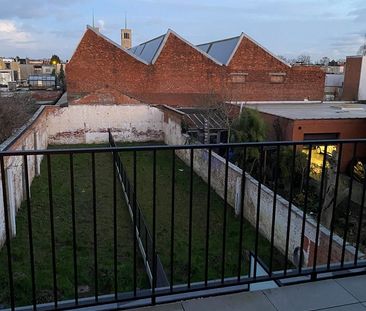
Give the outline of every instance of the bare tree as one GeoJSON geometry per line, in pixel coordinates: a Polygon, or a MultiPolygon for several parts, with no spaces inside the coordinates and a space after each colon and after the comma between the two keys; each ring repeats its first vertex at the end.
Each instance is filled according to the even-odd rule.
{"type": "Polygon", "coordinates": [[[311,57],[309,55],[303,54],[301,55],[299,55],[297,59],[298,64],[299,63],[303,63],[301,64],[307,65],[311,64],[311,57]]]}
{"type": "Polygon", "coordinates": [[[366,33],[364,36],[364,44],[361,45],[358,51],[358,54],[361,55],[365,56],[366,54],[366,33]]]}
{"type": "Polygon", "coordinates": [[[331,157],[330,155],[328,158],[329,167],[326,170],[324,190],[324,194],[322,206],[321,217],[321,223],[328,228],[330,228],[332,219],[333,211],[345,197],[347,197],[350,188],[340,185],[338,186],[337,201],[335,202],[336,183],[337,169],[338,153],[334,150],[331,157]]]}
{"type": "Polygon", "coordinates": [[[29,118],[30,118],[37,108],[33,100],[29,94],[5,93],[8,95],[5,97],[0,97],[0,143],[6,140],[10,136],[19,128],[26,123],[29,118]]]}
{"type": "Polygon", "coordinates": [[[319,60],[319,64],[324,66],[328,66],[328,65],[330,61],[331,60],[327,57],[323,57],[319,60]]]}

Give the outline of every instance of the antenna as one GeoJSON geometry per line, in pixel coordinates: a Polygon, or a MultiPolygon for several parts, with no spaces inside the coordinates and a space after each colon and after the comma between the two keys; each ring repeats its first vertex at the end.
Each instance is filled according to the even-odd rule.
{"type": "Polygon", "coordinates": [[[127,14],[125,11],[125,29],[127,29],[127,14]]]}
{"type": "Polygon", "coordinates": [[[94,15],[94,7],[92,10],[92,24],[93,28],[95,28],[94,15]]]}

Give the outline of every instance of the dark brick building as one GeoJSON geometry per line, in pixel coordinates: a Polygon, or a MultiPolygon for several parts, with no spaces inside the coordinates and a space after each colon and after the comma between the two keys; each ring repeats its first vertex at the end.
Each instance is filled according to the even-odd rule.
{"type": "Polygon", "coordinates": [[[126,103],[126,96],[148,103],[184,106],[195,106],[204,104],[216,97],[228,101],[247,101],[322,100],[323,96],[325,75],[319,68],[310,66],[291,66],[275,56],[244,33],[237,37],[195,46],[185,40],[169,29],[166,34],[127,50],[107,38],[91,27],[88,27],[67,67],[67,80],[69,100],[73,101],[88,96],[88,102],[100,102],[105,95],[111,103],[126,103]]]}

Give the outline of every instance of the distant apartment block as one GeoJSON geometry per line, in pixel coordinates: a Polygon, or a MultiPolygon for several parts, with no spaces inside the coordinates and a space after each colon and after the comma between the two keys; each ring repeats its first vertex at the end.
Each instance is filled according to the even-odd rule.
{"type": "Polygon", "coordinates": [[[5,87],[7,87],[11,82],[15,82],[19,79],[20,75],[20,69],[19,64],[15,59],[11,58],[0,58],[0,86],[5,87]]]}

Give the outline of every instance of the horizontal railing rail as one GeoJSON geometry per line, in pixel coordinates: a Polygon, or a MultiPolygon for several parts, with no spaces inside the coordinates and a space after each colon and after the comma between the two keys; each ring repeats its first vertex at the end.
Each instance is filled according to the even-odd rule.
{"type": "MultiPolygon", "coordinates": [[[[315,140],[293,141],[274,141],[254,142],[209,144],[174,145],[153,145],[110,147],[109,152],[116,151],[116,152],[131,151],[176,150],[193,149],[206,149],[229,148],[251,147],[282,146],[298,146],[309,145],[313,146],[320,145],[327,145],[350,144],[360,143],[362,144],[366,143],[366,139],[333,139],[331,140],[315,140]]],[[[5,151],[0,151],[0,156],[9,156],[32,155],[59,154],[68,154],[73,153],[77,154],[84,153],[105,153],[105,147],[94,147],[86,148],[82,148],[55,149],[51,150],[47,149],[41,150],[27,150],[5,151]]]]}
{"type": "Polygon", "coordinates": [[[364,210],[366,195],[365,161],[366,153],[366,139],[296,141],[292,142],[261,142],[203,145],[169,145],[117,146],[109,130],[109,147],[8,151],[0,152],[0,262],[0,304],[13,310],[19,307],[47,310],[54,309],[64,310],[101,305],[116,304],[112,307],[126,308],[209,295],[221,289],[223,293],[248,290],[250,284],[271,281],[281,285],[366,272],[366,217],[364,210]],[[35,179],[36,171],[42,157],[40,176],[35,179]],[[267,275],[258,275],[258,263],[267,275]],[[219,149],[222,157],[214,152],[219,149]]]}

